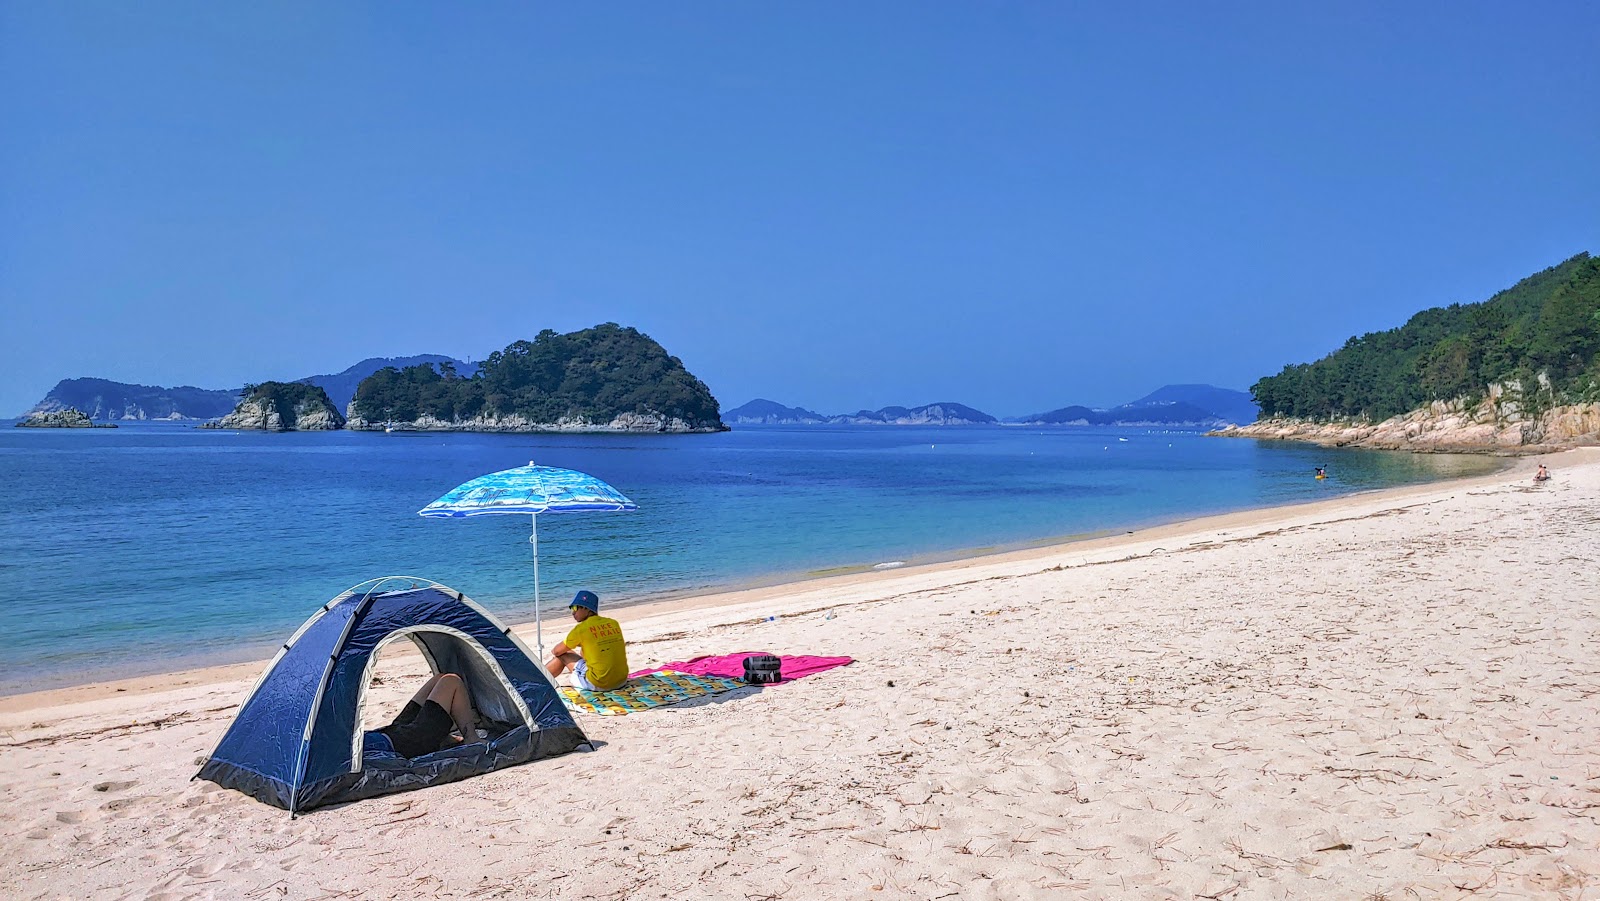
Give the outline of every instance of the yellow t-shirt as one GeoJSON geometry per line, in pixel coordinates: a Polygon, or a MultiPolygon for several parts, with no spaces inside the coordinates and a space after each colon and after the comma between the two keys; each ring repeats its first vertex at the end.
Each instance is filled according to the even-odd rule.
{"type": "Polygon", "coordinates": [[[592,615],[574,626],[563,641],[568,648],[580,652],[586,663],[588,681],[601,691],[621,687],[628,678],[629,669],[626,657],[625,642],[619,623],[607,617],[592,615]]]}

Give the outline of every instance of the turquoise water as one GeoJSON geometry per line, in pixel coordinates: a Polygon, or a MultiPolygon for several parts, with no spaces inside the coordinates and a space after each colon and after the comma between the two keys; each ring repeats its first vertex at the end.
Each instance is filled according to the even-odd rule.
{"type": "Polygon", "coordinates": [[[529,462],[583,470],[605,479],[639,504],[638,512],[541,516],[540,571],[546,608],[559,607],[581,586],[614,603],[735,586],[786,581],[830,571],[1020,546],[1201,515],[1490,471],[1493,460],[1346,450],[1135,429],[891,428],[755,428],[705,436],[487,435],[335,432],[274,434],[203,431],[177,423],[126,424],[116,430],[31,430],[0,424],[0,584],[11,616],[7,653],[0,658],[0,693],[254,657],[267,653],[321,604],[358,581],[390,574],[422,575],[459,589],[513,622],[532,618],[532,575],[528,517],[496,516],[459,520],[423,519],[416,511],[463,480],[529,462]],[[1319,463],[1331,467],[1329,481],[1310,478],[1319,463]]]}

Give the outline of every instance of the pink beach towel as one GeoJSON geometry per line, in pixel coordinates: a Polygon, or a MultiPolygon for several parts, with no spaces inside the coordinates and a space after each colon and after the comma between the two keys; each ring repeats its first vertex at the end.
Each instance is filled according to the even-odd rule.
{"type": "MultiPolygon", "coordinates": [[[[742,678],[744,674],[743,663],[744,659],[755,654],[768,653],[763,651],[747,651],[727,655],[695,657],[688,661],[674,662],[632,673],[629,678],[636,678],[648,674],[666,670],[695,675],[742,678]]],[[[831,657],[782,655],[781,660],[782,681],[786,682],[853,662],[853,658],[846,656],[831,657]]]]}

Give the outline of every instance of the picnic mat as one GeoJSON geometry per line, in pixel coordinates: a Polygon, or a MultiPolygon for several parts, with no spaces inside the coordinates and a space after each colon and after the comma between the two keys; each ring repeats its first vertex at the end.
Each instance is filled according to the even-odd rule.
{"type": "MultiPolygon", "coordinates": [[[[732,678],[743,677],[743,660],[751,655],[767,653],[762,651],[745,651],[732,654],[702,656],[686,661],[666,663],[659,667],[642,670],[633,674],[633,678],[661,671],[732,678]]],[[[829,657],[817,656],[781,655],[782,683],[854,662],[852,657],[845,656],[829,657]]]]}
{"type": "Polygon", "coordinates": [[[667,706],[697,697],[713,695],[746,686],[741,680],[668,671],[659,671],[631,678],[623,687],[609,691],[589,692],[565,686],[557,687],[567,707],[575,711],[592,713],[604,716],[617,716],[657,707],[667,706]]]}

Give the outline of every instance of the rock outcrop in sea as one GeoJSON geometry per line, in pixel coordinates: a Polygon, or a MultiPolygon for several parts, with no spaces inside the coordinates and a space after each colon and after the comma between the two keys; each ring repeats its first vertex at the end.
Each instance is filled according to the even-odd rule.
{"type": "Polygon", "coordinates": [[[69,408],[44,412],[35,412],[15,424],[16,427],[37,428],[118,428],[114,423],[97,423],[81,410],[69,408]]]}
{"type": "Polygon", "coordinates": [[[210,429],[285,431],[314,431],[342,429],[345,425],[345,417],[333,406],[324,390],[316,386],[297,383],[268,382],[251,388],[231,413],[220,419],[205,423],[200,427],[210,429]]]}
{"type": "Polygon", "coordinates": [[[1534,413],[1528,410],[1520,384],[1513,382],[1491,385],[1485,398],[1475,403],[1462,399],[1433,402],[1423,408],[1378,422],[1346,421],[1323,422],[1285,418],[1269,418],[1244,427],[1235,426],[1208,433],[1213,436],[1305,441],[1327,446],[1345,446],[1436,453],[1462,453],[1529,454],[1600,443],[1600,403],[1558,405],[1534,413]]]}

